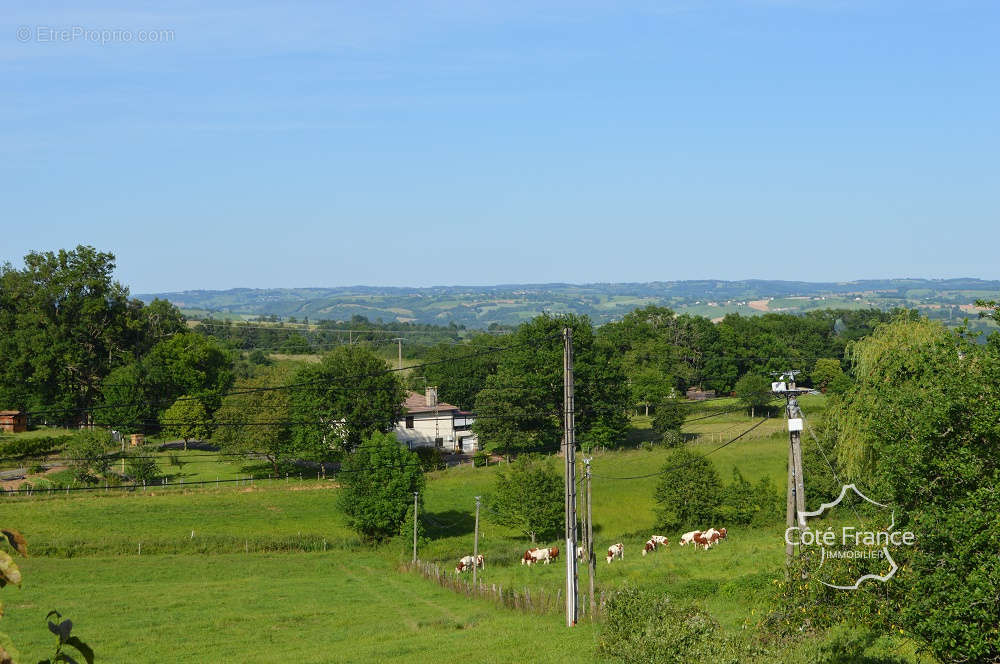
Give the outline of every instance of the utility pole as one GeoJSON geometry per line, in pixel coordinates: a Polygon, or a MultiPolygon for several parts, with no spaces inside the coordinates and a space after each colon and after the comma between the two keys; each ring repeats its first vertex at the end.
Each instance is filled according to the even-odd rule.
{"type": "Polygon", "coordinates": [[[412,563],[416,565],[417,559],[417,527],[418,505],[418,498],[419,492],[414,492],[414,514],[413,537],[413,544],[412,563]]]}
{"type": "Polygon", "coordinates": [[[478,556],[479,515],[480,507],[480,496],[475,496],[475,508],[476,506],[475,517],[474,544],[473,559],[473,586],[475,587],[477,580],[478,556]]]}
{"type": "Polygon", "coordinates": [[[392,341],[397,341],[398,347],[398,369],[401,370],[403,369],[402,354],[402,344],[403,338],[393,338],[392,341]]]}
{"type": "MultiPolygon", "coordinates": [[[[801,438],[803,423],[799,406],[796,397],[798,393],[795,383],[795,376],[801,372],[794,370],[777,374],[779,378],[778,382],[772,383],[772,391],[786,398],[786,417],[789,433],[788,474],[788,482],[786,494],[786,528],[798,527],[803,528],[807,525],[802,514],[805,510],[805,494],[802,461],[801,438]]],[[[788,543],[786,537],[786,567],[791,565],[794,552],[794,544],[788,543]]]]}
{"type": "Polygon", "coordinates": [[[585,553],[588,561],[589,579],[589,605],[591,621],[595,619],[596,606],[595,601],[595,557],[593,547],[592,508],[591,469],[590,464],[593,458],[584,458],[586,483],[586,527],[585,536],[586,540],[585,553]]]}
{"type": "Polygon", "coordinates": [[[575,435],[575,413],[573,365],[573,350],[572,329],[567,327],[563,329],[564,351],[564,440],[565,474],[565,532],[567,575],[566,584],[566,616],[567,626],[571,627],[576,624],[578,616],[576,549],[576,528],[575,435]]]}

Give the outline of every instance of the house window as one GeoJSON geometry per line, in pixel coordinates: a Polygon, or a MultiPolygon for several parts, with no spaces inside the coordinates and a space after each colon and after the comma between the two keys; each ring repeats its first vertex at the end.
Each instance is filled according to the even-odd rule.
{"type": "Polygon", "coordinates": [[[435,439],[435,446],[438,447],[443,447],[443,442],[444,442],[443,438],[439,437],[438,437],[436,438],[435,439]]]}
{"type": "Polygon", "coordinates": [[[408,429],[413,429],[414,427],[414,417],[412,416],[406,416],[405,419],[405,428],[408,429]]]}

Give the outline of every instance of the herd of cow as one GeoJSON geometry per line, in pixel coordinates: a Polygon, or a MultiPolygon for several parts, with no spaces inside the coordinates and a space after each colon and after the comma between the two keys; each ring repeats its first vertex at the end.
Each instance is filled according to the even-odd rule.
{"type": "MultiPolygon", "coordinates": [[[[680,537],[679,545],[684,546],[690,544],[696,549],[700,548],[706,550],[727,538],[727,528],[716,529],[712,527],[706,531],[692,531],[685,533],[680,537]]],[[[521,565],[530,565],[541,562],[547,564],[558,558],[560,552],[557,546],[546,548],[529,548],[523,555],[521,559],[521,565]]],[[[460,573],[475,567],[484,568],[484,555],[466,556],[460,559],[456,568],[456,572],[460,573]]],[[[653,535],[645,542],[642,554],[644,556],[662,546],[669,546],[669,541],[667,537],[660,535],[653,535]]],[[[605,560],[609,564],[616,558],[623,560],[624,550],[624,545],[620,542],[609,547],[605,560]]],[[[579,560],[583,560],[584,548],[578,545],[576,553],[579,560]]]]}

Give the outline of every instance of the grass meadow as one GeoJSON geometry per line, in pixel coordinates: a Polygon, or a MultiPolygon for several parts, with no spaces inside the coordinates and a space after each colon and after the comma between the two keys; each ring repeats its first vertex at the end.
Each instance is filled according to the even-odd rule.
{"type": "MultiPolygon", "coordinates": [[[[101,662],[427,661],[442,658],[480,662],[543,659],[547,661],[592,661],[599,628],[587,621],[568,631],[560,614],[529,615],[452,592],[400,567],[409,557],[408,537],[373,548],[363,544],[346,526],[336,504],[336,481],[293,477],[288,479],[187,487],[178,483],[135,492],[49,493],[0,497],[4,526],[22,530],[33,556],[22,561],[23,587],[2,590],[5,612],[0,629],[11,637],[26,662],[51,655],[52,638],[44,624],[45,613],[55,608],[74,621],[74,632],[93,646],[101,662]]],[[[641,543],[653,533],[655,476],[623,479],[657,473],[669,451],[655,447],[595,452],[592,467],[598,593],[609,593],[629,582],[698,601],[728,630],[736,633],[769,607],[771,583],[783,574],[782,523],[756,528],[729,527],[729,539],[708,552],[676,545],[679,533],[667,532],[672,545],[642,558],[641,543]],[[599,552],[619,540],[625,544],[625,559],[607,566],[599,552]]],[[[744,439],[719,447],[754,422],[741,411],[695,420],[733,405],[725,400],[694,407],[686,430],[692,447],[707,453],[726,484],[735,465],[752,483],[768,475],[777,491],[783,491],[787,440],[782,419],[769,420],[744,439]]],[[[420,558],[452,571],[458,557],[472,553],[475,496],[488,496],[498,468],[466,465],[429,474],[422,517],[427,536],[420,542],[420,558]]],[[[494,524],[486,508],[481,513],[479,549],[488,561],[480,576],[487,584],[552,594],[564,586],[564,564],[521,566],[518,559],[530,542],[522,534],[494,524]]],[[[241,477],[241,464],[206,457],[204,450],[171,451],[182,459],[179,472],[189,481],[241,477]]],[[[635,418],[632,443],[648,438],[649,418],[635,418]]],[[[802,400],[807,417],[814,418],[823,410],[821,397],[802,400]]],[[[587,571],[580,571],[580,591],[587,589],[587,571]]]]}

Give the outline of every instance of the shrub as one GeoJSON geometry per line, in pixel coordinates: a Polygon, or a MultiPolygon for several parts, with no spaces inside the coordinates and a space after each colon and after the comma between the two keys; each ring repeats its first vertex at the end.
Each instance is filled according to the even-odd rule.
{"type": "Polygon", "coordinates": [[[56,451],[66,442],[67,436],[59,437],[39,437],[31,438],[9,437],[0,438],[0,456],[7,458],[14,457],[39,457],[56,451]]]}
{"type": "Polygon", "coordinates": [[[485,451],[479,449],[473,456],[473,463],[474,467],[483,467],[487,465],[487,455],[485,451]]]}
{"type": "Polygon", "coordinates": [[[91,482],[98,476],[105,475],[109,470],[113,458],[107,453],[115,446],[108,431],[96,430],[82,430],[69,438],[64,454],[69,459],[74,471],[74,478],[81,482],[91,482]]]}
{"type": "Polygon", "coordinates": [[[675,398],[667,398],[657,405],[652,424],[653,429],[662,435],[671,432],[679,431],[685,420],[685,413],[682,405],[679,399],[675,398]]]}
{"type": "Polygon", "coordinates": [[[821,639],[810,639],[803,644],[790,660],[790,664],[904,664],[909,660],[891,652],[887,646],[879,642],[878,634],[867,626],[845,623],[841,623],[831,628],[821,639]]]}
{"type": "Polygon", "coordinates": [[[721,499],[721,484],[713,465],[703,455],[692,452],[682,447],[671,452],[662,468],[654,496],[657,507],[657,527],[666,531],[690,527],[704,527],[716,520],[721,499]]]}
{"type": "Polygon", "coordinates": [[[613,596],[607,605],[606,620],[601,630],[597,646],[599,654],[627,662],[641,663],[658,662],[725,661],[719,625],[703,610],[691,604],[677,604],[664,594],[645,591],[632,587],[626,587],[613,596]]]}
{"type": "Polygon", "coordinates": [[[337,476],[343,487],[339,494],[339,503],[347,518],[347,525],[368,540],[384,540],[398,534],[409,510],[412,506],[415,492],[421,492],[421,501],[425,481],[418,458],[413,452],[401,447],[393,434],[374,433],[346,458],[337,476]]]}
{"type": "Polygon", "coordinates": [[[678,447],[684,443],[684,435],[678,430],[667,430],[662,437],[662,443],[665,447],[672,448],[678,447]]]}
{"type": "Polygon", "coordinates": [[[160,476],[159,468],[154,458],[150,457],[145,451],[139,451],[126,457],[126,473],[136,483],[150,483],[160,476]]]}
{"type": "Polygon", "coordinates": [[[733,483],[727,487],[719,512],[719,520],[726,525],[770,524],[781,516],[781,497],[773,487],[768,477],[763,478],[755,486],[745,479],[736,467],[733,467],[733,483]]]}
{"type": "Polygon", "coordinates": [[[446,466],[441,449],[436,447],[418,447],[414,449],[419,461],[423,472],[430,472],[438,470],[444,470],[446,466]]]}

